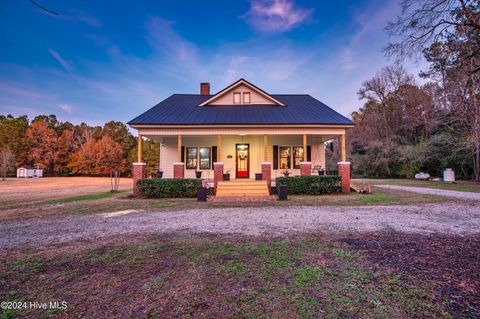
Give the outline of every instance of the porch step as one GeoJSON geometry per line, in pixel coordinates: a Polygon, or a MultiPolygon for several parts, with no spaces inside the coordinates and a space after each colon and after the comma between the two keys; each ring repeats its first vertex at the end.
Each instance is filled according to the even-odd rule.
{"type": "Polygon", "coordinates": [[[219,181],[217,187],[216,196],[225,197],[234,197],[257,196],[269,196],[269,190],[266,181],[246,180],[233,180],[231,181],[219,181]]]}

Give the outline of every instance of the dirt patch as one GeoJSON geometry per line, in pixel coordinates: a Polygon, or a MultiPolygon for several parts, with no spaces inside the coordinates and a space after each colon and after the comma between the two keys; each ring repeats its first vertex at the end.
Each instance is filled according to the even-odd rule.
{"type": "Polygon", "coordinates": [[[353,238],[345,238],[340,241],[347,243],[351,248],[365,256],[371,262],[382,270],[388,269],[410,275],[422,281],[429,281],[437,293],[445,298],[445,302],[456,318],[475,318],[480,316],[480,236],[465,237],[438,235],[427,235],[412,234],[405,237],[405,234],[392,232],[393,233],[373,234],[368,236],[353,238]]]}

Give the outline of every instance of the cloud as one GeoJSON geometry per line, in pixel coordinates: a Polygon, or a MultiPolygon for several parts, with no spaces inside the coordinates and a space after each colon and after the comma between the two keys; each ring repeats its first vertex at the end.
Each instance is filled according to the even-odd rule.
{"type": "Polygon", "coordinates": [[[73,106],[69,104],[60,104],[57,106],[65,112],[68,113],[72,113],[73,110],[73,106]]]}
{"type": "Polygon", "coordinates": [[[293,0],[252,0],[249,12],[245,16],[246,19],[254,28],[264,32],[283,32],[288,31],[298,26],[313,14],[313,9],[307,9],[296,6],[293,0]]]}
{"type": "Polygon", "coordinates": [[[48,49],[50,53],[65,70],[70,73],[73,73],[73,69],[71,65],[65,60],[62,57],[57,51],[50,49],[48,49]]]}

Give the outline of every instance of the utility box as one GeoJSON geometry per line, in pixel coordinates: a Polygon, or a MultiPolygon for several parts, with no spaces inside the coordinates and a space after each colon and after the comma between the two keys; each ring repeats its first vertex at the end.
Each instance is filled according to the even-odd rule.
{"type": "Polygon", "coordinates": [[[454,171],[450,168],[447,168],[443,173],[443,178],[444,182],[448,183],[452,183],[455,182],[455,175],[454,171]]]}

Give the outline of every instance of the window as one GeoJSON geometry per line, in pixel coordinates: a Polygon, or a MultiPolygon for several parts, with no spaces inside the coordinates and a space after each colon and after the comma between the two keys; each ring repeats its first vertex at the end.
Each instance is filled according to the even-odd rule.
{"type": "Polygon", "coordinates": [[[251,102],[251,96],[250,92],[244,92],[243,95],[243,104],[250,104],[251,102]]]}
{"type": "Polygon", "coordinates": [[[291,148],[289,147],[281,147],[279,148],[280,158],[280,169],[290,169],[291,167],[291,148]]]}
{"type": "Polygon", "coordinates": [[[200,159],[200,169],[210,169],[211,165],[210,164],[210,148],[208,147],[200,147],[199,151],[200,159]]]}
{"type": "Polygon", "coordinates": [[[234,92],[233,95],[233,104],[241,104],[241,93],[239,92],[234,92]]]}
{"type": "Polygon", "coordinates": [[[304,152],[303,147],[293,147],[294,165],[294,169],[299,169],[300,167],[300,162],[304,161],[303,160],[304,152]]]}
{"type": "Polygon", "coordinates": [[[197,148],[195,147],[187,147],[186,150],[186,169],[197,169],[197,148]]]}

